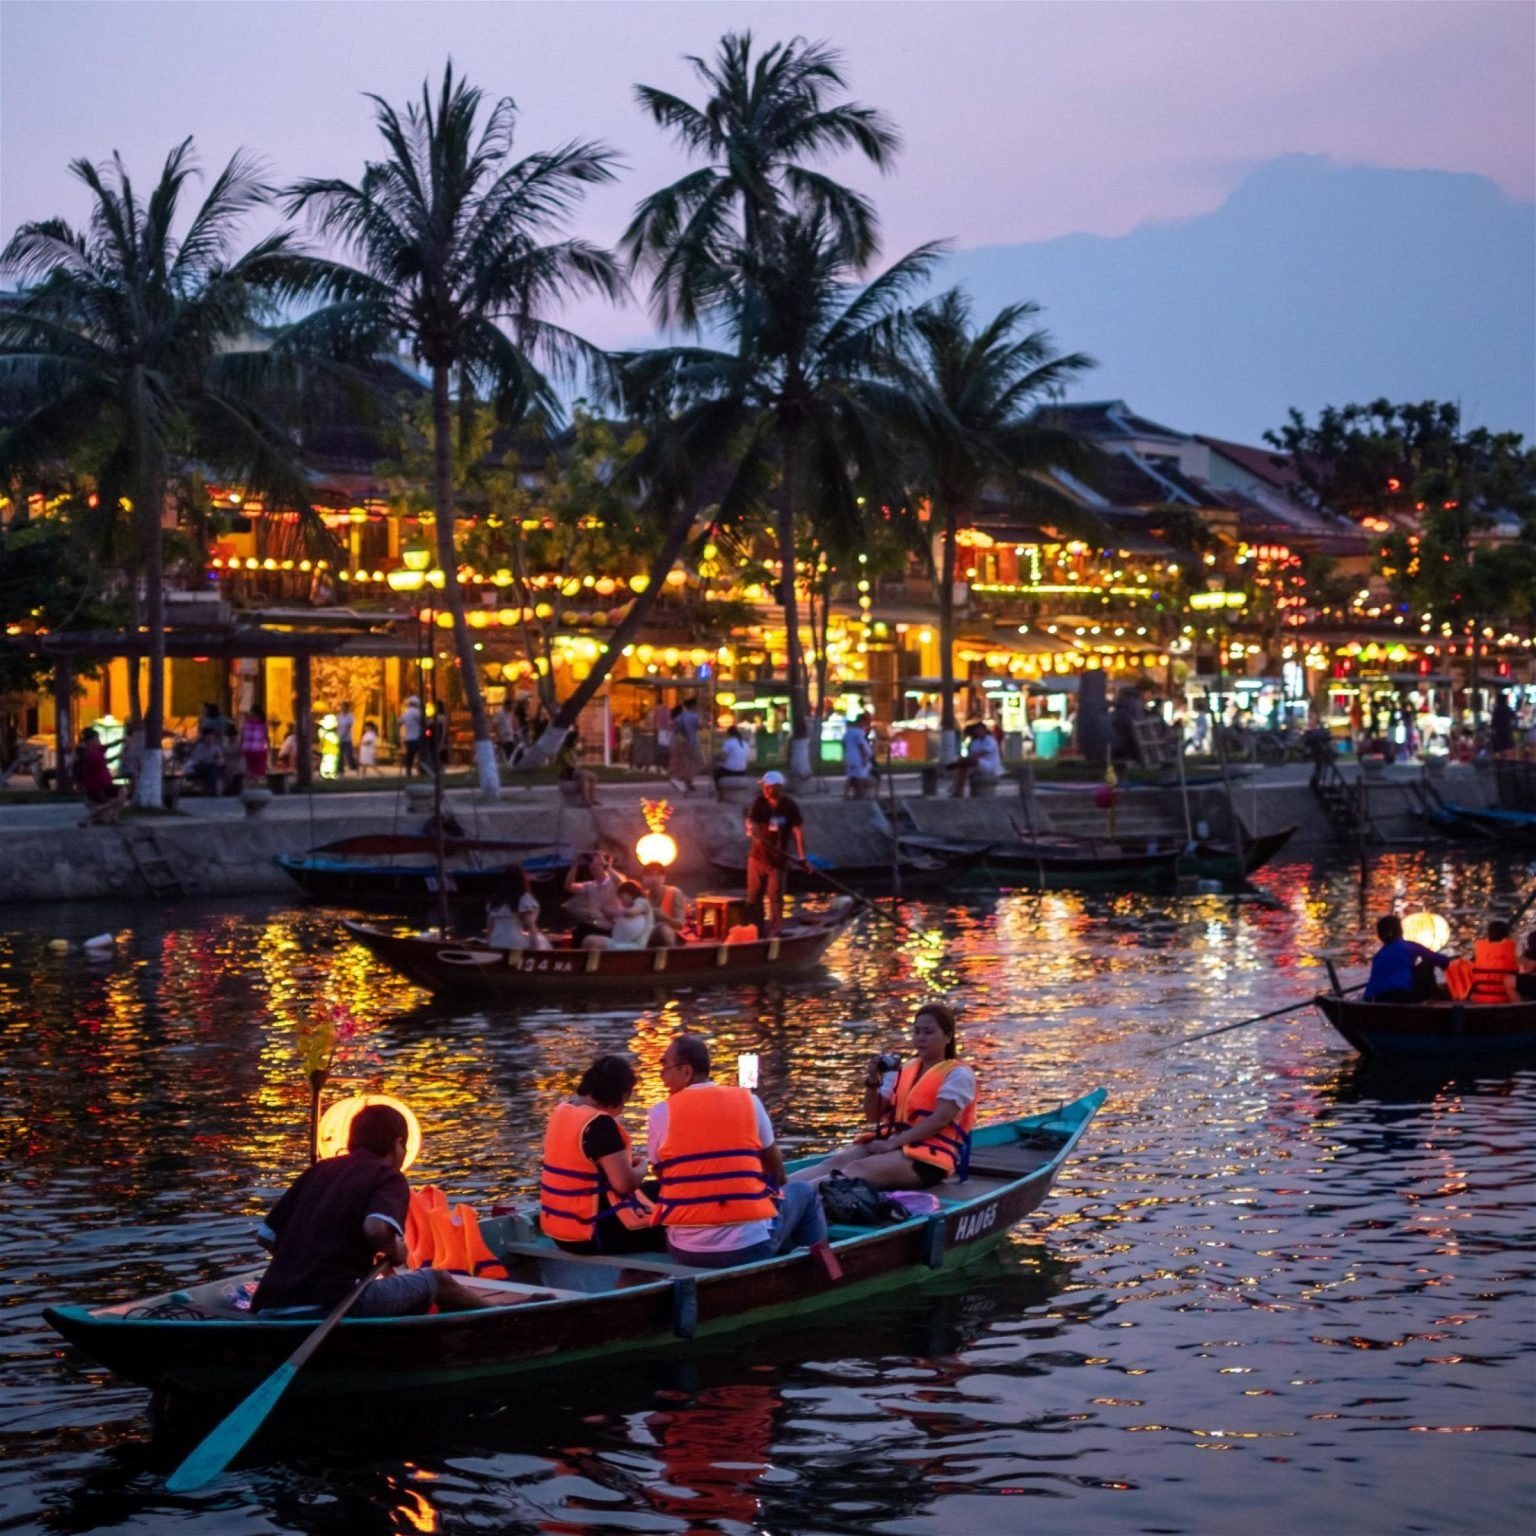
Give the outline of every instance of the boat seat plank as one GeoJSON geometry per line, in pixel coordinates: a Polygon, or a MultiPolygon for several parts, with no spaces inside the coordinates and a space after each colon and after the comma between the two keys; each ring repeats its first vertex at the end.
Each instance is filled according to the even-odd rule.
{"type": "Polygon", "coordinates": [[[512,1241],[499,1244],[499,1256],[505,1258],[527,1258],[539,1260],[567,1262],[661,1274],[671,1276],[696,1275],[701,1272],[694,1267],[657,1256],[635,1255],[592,1255],[574,1254],[548,1244],[512,1241]]]}

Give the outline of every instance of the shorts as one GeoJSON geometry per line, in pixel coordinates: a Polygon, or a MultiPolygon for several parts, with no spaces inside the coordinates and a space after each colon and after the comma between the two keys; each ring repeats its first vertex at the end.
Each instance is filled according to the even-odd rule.
{"type": "Polygon", "coordinates": [[[430,1268],[398,1271],[392,1275],[379,1277],[369,1283],[347,1314],[354,1318],[403,1316],[426,1312],[436,1297],[440,1272],[430,1268]]]}
{"type": "Polygon", "coordinates": [[[935,1163],[913,1158],[911,1160],[917,1175],[920,1189],[929,1190],[941,1183],[948,1177],[947,1171],[935,1163]]]}

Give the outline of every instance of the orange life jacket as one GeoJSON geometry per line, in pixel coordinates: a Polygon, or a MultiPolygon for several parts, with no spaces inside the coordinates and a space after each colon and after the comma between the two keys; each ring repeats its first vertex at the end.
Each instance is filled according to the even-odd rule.
{"type": "Polygon", "coordinates": [[[440,1187],[428,1185],[411,1191],[405,1231],[409,1268],[420,1268],[432,1265],[434,1256],[434,1244],[431,1214],[434,1209],[446,1209],[446,1199],[440,1187]]]}
{"type": "MultiPolygon", "coordinates": [[[[897,1129],[910,1129],[935,1112],[938,1106],[938,1092],[945,1078],[961,1064],[956,1058],[947,1058],[926,1070],[916,1057],[902,1067],[897,1080],[894,1101],[894,1124],[897,1129]]],[[[976,1102],[974,1098],[948,1125],[932,1135],[901,1149],[912,1159],[934,1164],[943,1169],[946,1177],[959,1172],[962,1178],[969,1158],[971,1135],[976,1119],[976,1102]]]]}
{"type": "Polygon", "coordinates": [[[1475,942],[1473,967],[1474,981],[1468,1001],[1475,1003],[1506,1003],[1510,1001],[1507,978],[1517,972],[1517,955],[1515,941],[1511,938],[1499,941],[1480,939],[1475,942]]]}
{"type": "Polygon", "coordinates": [[[762,1143],[757,1129],[754,1099],[747,1089],[710,1083],[675,1092],[667,1101],[667,1128],[661,1145],[653,1155],[660,1182],[658,1205],[662,1225],[717,1226],[771,1219],[776,1213],[775,1193],[761,1164],[762,1143]]]}
{"type": "MultiPolygon", "coordinates": [[[[653,1211],[649,1201],[638,1193],[616,1198],[602,1167],[590,1161],[582,1151],[582,1134],[593,1119],[606,1112],[593,1107],[561,1103],[552,1114],[546,1129],[540,1187],[540,1223],[544,1234],[559,1242],[594,1242],[599,1221],[613,1215],[627,1227],[636,1228],[652,1225],[653,1211]]],[[[623,1124],[613,1117],[626,1154],[631,1142],[623,1124]]]]}

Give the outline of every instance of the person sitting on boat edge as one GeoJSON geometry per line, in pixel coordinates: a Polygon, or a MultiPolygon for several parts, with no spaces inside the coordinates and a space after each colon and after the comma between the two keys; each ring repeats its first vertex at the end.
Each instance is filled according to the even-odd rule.
{"type": "Polygon", "coordinates": [[[554,1108],[546,1129],[540,1185],[540,1223],[542,1231],[564,1250],[578,1254],[631,1253],[662,1248],[663,1236],[654,1223],[654,1206],[640,1190],[647,1160],[634,1152],[620,1116],[637,1083],[634,1068],[626,1056],[611,1054],[598,1057],[584,1073],[572,1098],[554,1108]]]}
{"type": "Polygon", "coordinates": [[[975,1121],[978,1087],[974,1070],[957,1058],[955,1015],[945,1003],[925,1003],[914,1017],[912,1031],[914,1058],[892,1070],[889,1057],[872,1061],[865,1082],[871,1126],[859,1140],[793,1176],[793,1180],[813,1184],[842,1169],[879,1189],[930,1189],[965,1168],[975,1121]]]}
{"type": "MultiPolygon", "coordinates": [[[[403,1172],[408,1131],[404,1116],[389,1104],[371,1104],[361,1109],[349,1125],[348,1152],[316,1162],[296,1180],[274,1206],[257,1233],[258,1241],[274,1255],[252,1298],[252,1311],[270,1317],[317,1314],[331,1307],[370,1271],[379,1254],[398,1266],[406,1264],[405,1225],[410,1203],[410,1188],[403,1172]]],[[[490,1305],[476,1291],[445,1270],[400,1268],[392,1275],[375,1277],[352,1307],[353,1317],[392,1317],[426,1312],[434,1303],[443,1311],[478,1309],[490,1305]]]]}
{"type": "Polygon", "coordinates": [[[1472,988],[1467,1001],[1477,1004],[1506,1004],[1520,1001],[1516,985],[1518,959],[1509,924],[1501,919],[1488,922],[1485,937],[1477,940],[1474,947],[1472,988]]]}
{"type": "Polygon", "coordinates": [[[529,891],[525,872],[520,865],[514,865],[509,870],[501,888],[488,904],[485,940],[490,947],[511,950],[549,950],[553,945],[539,928],[540,907],[537,898],[529,891]]]}
{"type": "Polygon", "coordinates": [[[1451,957],[1439,954],[1403,937],[1402,919],[1395,914],[1386,914],[1377,921],[1377,934],[1382,946],[1372,958],[1370,974],[1361,999],[1368,1002],[1419,1002],[1433,999],[1435,995],[1434,969],[1445,970],[1451,963],[1451,957]]]}
{"type": "Polygon", "coordinates": [[[826,1222],[814,1190],[805,1184],[786,1183],[785,1169],[765,1107],[749,1089],[714,1083],[708,1046],[699,1035],[683,1034],[670,1041],[661,1061],[662,1081],[670,1096],[649,1111],[648,1146],[659,1181],[657,1200],[659,1219],[666,1231],[670,1257],[695,1268],[716,1269],[758,1262],[801,1246],[812,1247],[827,1240],[826,1222]]]}
{"type": "Polygon", "coordinates": [[[632,879],[624,879],[617,888],[619,908],[608,934],[592,933],[583,938],[581,947],[588,950],[635,950],[647,948],[655,925],[652,909],[640,884],[632,879]]]}

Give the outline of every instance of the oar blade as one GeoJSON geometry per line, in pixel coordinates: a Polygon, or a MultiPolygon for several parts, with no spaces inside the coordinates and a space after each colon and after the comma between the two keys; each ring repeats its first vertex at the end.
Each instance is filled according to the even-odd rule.
{"type": "Polygon", "coordinates": [[[205,1486],[220,1475],[250,1441],[290,1384],[299,1367],[291,1359],[265,1380],[208,1434],[167,1480],[167,1491],[178,1493],[194,1491],[205,1486]]]}

